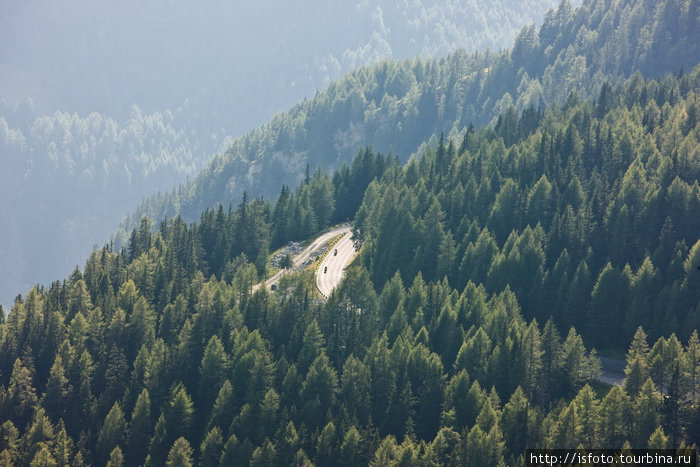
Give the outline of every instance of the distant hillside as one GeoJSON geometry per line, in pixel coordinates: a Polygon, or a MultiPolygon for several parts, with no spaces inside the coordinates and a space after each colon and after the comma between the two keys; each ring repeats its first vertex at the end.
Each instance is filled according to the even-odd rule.
{"type": "Polygon", "coordinates": [[[30,0],[23,2],[0,2],[0,181],[4,190],[0,207],[0,244],[0,303],[9,304],[17,292],[66,274],[96,245],[108,237],[125,215],[146,197],[195,177],[214,153],[223,151],[231,140],[355,68],[389,58],[444,55],[462,46],[470,50],[507,48],[524,24],[538,22],[556,1],[438,2],[431,0],[371,3],[362,1],[334,2],[312,0],[299,4],[271,0],[241,3],[166,1],[141,2],[130,0],[123,2],[67,0],[58,4],[30,0]]]}
{"type": "Polygon", "coordinates": [[[551,103],[562,102],[574,90],[580,98],[596,97],[605,82],[615,85],[638,71],[647,77],[655,77],[659,72],[693,68],[700,56],[700,20],[696,1],[665,0],[660,2],[626,1],[588,1],[575,10],[567,1],[549,12],[540,28],[524,27],[511,50],[498,53],[468,53],[461,49],[444,59],[416,59],[399,62],[384,62],[352,72],[315,96],[274,117],[269,123],[236,140],[225,154],[217,157],[192,181],[171,192],[148,199],[125,226],[127,232],[144,213],[156,219],[179,213],[192,220],[200,211],[219,202],[235,202],[245,190],[251,196],[276,197],[280,183],[295,185],[302,178],[307,166],[335,169],[350,161],[361,145],[370,144],[383,153],[391,149],[404,161],[426,141],[442,132],[454,138],[470,124],[484,125],[512,106],[518,112],[529,107],[540,108],[551,103]]]}
{"type": "Polygon", "coordinates": [[[0,99],[12,106],[31,97],[40,114],[50,114],[57,110],[85,115],[95,111],[121,122],[129,117],[132,105],[137,104],[146,114],[187,105],[192,124],[197,130],[223,128],[236,135],[269,118],[273,112],[284,109],[355,68],[389,58],[400,59],[417,56],[442,56],[461,47],[474,51],[509,47],[523,25],[541,21],[548,9],[556,6],[558,1],[496,0],[486,3],[467,1],[406,0],[387,2],[307,0],[302,4],[269,0],[232,4],[211,1],[195,4],[181,0],[156,0],[146,3],[130,0],[121,2],[68,0],[55,5],[32,0],[0,4],[0,99]]]}

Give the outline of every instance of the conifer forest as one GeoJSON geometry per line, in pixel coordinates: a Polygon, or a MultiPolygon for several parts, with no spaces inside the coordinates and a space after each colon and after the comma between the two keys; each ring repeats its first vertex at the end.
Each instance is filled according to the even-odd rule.
{"type": "MultiPolygon", "coordinates": [[[[133,204],[132,214],[67,277],[19,291],[9,307],[0,307],[0,465],[63,466],[235,466],[430,465],[525,466],[527,449],[696,448],[700,439],[700,0],[563,0],[499,51],[462,48],[443,56],[383,60],[359,66],[228,145],[191,178],[133,204]],[[322,256],[307,267],[294,267],[290,245],[305,244],[338,225],[348,225],[355,253],[328,298],[316,288],[322,256]],[[606,382],[608,362],[618,363],[618,379],[606,382]],[[290,271],[269,287],[265,282],[279,270],[290,271]]],[[[22,153],[20,135],[0,119],[0,144],[22,153]]],[[[156,124],[152,133],[185,153],[185,137],[156,124]]],[[[88,182],[121,185],[105,173],[88,182]]],[[[43,119],[35,134],[54,124],[43,119]]],[[[105,122],[83,132],[102,131],[105,122]]]]}

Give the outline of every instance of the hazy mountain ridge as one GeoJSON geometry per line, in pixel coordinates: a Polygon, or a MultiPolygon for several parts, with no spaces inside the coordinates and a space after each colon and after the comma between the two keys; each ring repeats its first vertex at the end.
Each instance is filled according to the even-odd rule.
{"type": "Polygon", "coordinates": [[[438,3],[426,1],[379,2],[352,1],[333,4],[316,0],[300,5],[266,1],[232,7],[214,2],[194,6],[186,2],[153,2],[145,5],[137,2],[116,5],[103,1],[87,5],[77,2],[49,6],[29,1],[24,7],[8,4],[2,8],[4,22],[1,61],[9,72],[2,74],[9,80],[13,68],[20,74],[37,76],[42,89],[23,95],[6,82],[1,96],[13,106],[27,97],[50,97],[34,104],[51,111],[58,109],[84,114],[94,111],[107,114],[120,121],[127,118],[134,103],[149,113],[178,106],[186,100],[194,101],[193,113],[207,112],[217,117],[219,124],[237,134],[269,116],[269,112],[288,106],[350,70],[383,58],[443,55],[460,47],[475,50],[507,48],[522,25],[538,21],[555,2],[497,1],[484,6],[475,2],[438,3]],[[237,103],[257,117],[252,119],[226,108],[237,103]],[[277,102],[270,98],[281,91],[289,95],[277,102]],[[77,77],[65,63],[70,63],[82,73],[77,77]],[[240,82],[240,76],[255,76],[255,81],[240,82]],[[34,30],[33,35],[21,37],[22,30],[34,30]],[[163,79],[175,73],[178,79],[163,79]],[[226,122],[247,122],[242,126],[226,122]]]}
{"type": "Polygon", "coordinates": [[[700,53],[695,37],[700,30],[696,4],[670,0],[653,4],[632,1],[586,2],[575,10],[567,1],[548,13],[541,28],[527,27],[522,30],[512,49],[500,53],[474,54],[458,51],[443,59],[385,62],[353,72],[315,96],[274,117],[271,122],[236,140],[224,155],[219,156],[192,182],[167,195],[149,199],[123,227],[127,232],[143,214],[158,219],[163,214],[179,213],[192,220],[200,211],[219,202],[235,202],[245,190],[252,196],[275,197],[280,182],[293,186],[303,177],[304,157],[311,168],[321,166],[328,170],[349,162],[361,145],[370,144],[382,152],[393,150],[404,161],[424,142],[442,132],[455,138],[468,124],[484,125],[513,105],[516,111],[563,101],[574,90],[583,98],[596,96],[605,80],[614,85],[637,71],[654,78],[660,66],[677,69],[694,66],[700,53]],[[646,32],[639,41],[635,40],[633,29],[646,32]],[[295,160],[293,166],[280,163],[281,159],[295,160]]]}
{"type": "Polygon", "coordinates": [[[129,120],[123,125],[98,113],[82,118],[76,114],[57,112],[50,116],[36,118],[28,131],[13,127],[4,117],[0,117],[0,145],[4,155],[0,160],[0,183],[4,192],[0,215],[8,227],[0,232],[0,241],[4,245],[0,289],[8,293],[21,285],[31,287],[22,281],[45,282],[56,276],[51,265],[61,265],[66,269],[78,257],[87,253],[93,244],[101,244],[113,229],[117,213],[143,200],[143,186],[153,190],[170,188],[172,180],[194,176],[201,166],[201,154],[209,153],[217,144],[213,134],[206,149],[198,147],[200,136],[178,129],[177,117],[168,112],[144,115],[135,107],[129,120]],[[35,264],[48,264],[42,274],[35,270],[35,264]],[[51,235],[50,243],[47,238],[49,231],[51,235]]]}
{"type": "Polygon", "coordinates": [[[0,258],[0,302],[9,304],[16,292],[67,273],[96,244],[101,244],[122,218],[144,198],[195,176],[214,153],[224,150],[230,137],[240,135],[355,67],[387,58],[437,52],[440,56],[462,45],[476,50],[507,46],[523,23],[538,21],[553,2],[501,2],[485,6],[465,2],[439,3],[427,1],[375,4],[364,2],[305,2],[303,6],[269,1],[235,5],[207,2],[195,5],[185,2],[63,2],[59,5],[31,1],[0,4],[0,114],[11,131],[0,130],[1,176],[5,182],[0,222],[8,226],[2,238],[7,246],[0,258]]]}

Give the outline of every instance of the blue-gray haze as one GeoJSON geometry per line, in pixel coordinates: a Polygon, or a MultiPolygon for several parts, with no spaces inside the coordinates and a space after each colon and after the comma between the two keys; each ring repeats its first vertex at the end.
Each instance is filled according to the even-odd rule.
{"type": "Polygon", "coordinates": [[[310,97],[347,71],[386,58],[442,56],[460,47],[469,51],[508,48],[523,25],[540,22],[555,0],[503,0],[484,3],[473,0],[331,1],[188,2],[82,1],[46,2],[9,0],[0,4],[0,303],[9,305],[16,294],[25,293],[35,283],[49,284],[83,263],[92,246],[101,244],[143,197],[195,176],[211,155],[222,150],[235,137],[259,125],[304,97],[310,97]]]}

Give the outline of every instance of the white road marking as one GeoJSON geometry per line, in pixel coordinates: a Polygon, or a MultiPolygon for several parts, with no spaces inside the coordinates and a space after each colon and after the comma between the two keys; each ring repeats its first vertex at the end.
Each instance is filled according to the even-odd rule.
{"type": "Polygon", "coordinates": [[[316,278],[318,288],[322,295],[327,298],[342,279],[344,275],[345,269],[355,257],[355,249],[351,238],[352,236],[351,232],[347,232],[335,245],[331,251],[327,255],[319,267],[316,278]],[[337,254],[333,253],[337,250],[337,254]]]}

